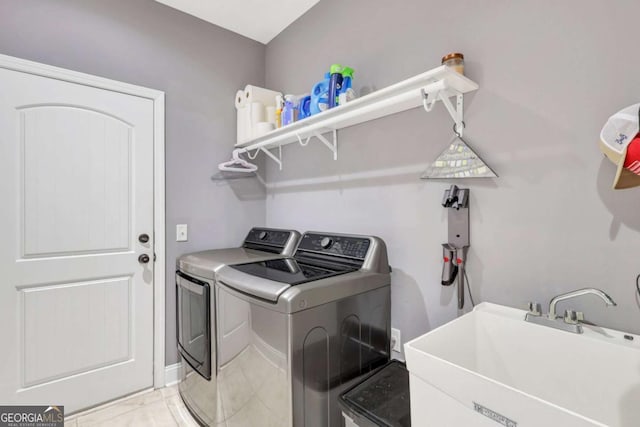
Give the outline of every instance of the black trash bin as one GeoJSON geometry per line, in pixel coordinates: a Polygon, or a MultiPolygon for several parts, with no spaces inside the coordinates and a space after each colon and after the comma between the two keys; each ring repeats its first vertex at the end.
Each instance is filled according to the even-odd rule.
{"type": "Polygon", "coordinates": [[[405,364],[396,360],[392,360],[361,382],[341,394],[339,398],[339,404],[345,417],[345,427],[376,427],[380,426],[387,427],[410,427],[409,375],[405,364]]]}

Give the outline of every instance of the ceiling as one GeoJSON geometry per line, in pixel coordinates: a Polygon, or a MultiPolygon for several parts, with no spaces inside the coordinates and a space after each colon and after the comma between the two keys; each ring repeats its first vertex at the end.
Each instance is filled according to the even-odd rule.
{"type": "Polygon", "coordinates": [[[319,0],[190,0],[155,0],[159,2],[224,28],[260,42],[266,44],[318,2],[319,0]]]}

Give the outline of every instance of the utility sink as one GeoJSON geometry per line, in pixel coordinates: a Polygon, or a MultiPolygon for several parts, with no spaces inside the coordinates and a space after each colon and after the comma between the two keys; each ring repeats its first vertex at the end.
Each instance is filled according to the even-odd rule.
{"type": "Polygon", "coordinates": [[[553,426],[573,427],[584,426],[640,426],[640,336],[584,324],[584,334],[575,334],[523,321],[526,311],[483,302],[469,313],[404,345],[407,365],[410,375],[412,426],[459,427],[485,426],[530,427],[553,426]]]}

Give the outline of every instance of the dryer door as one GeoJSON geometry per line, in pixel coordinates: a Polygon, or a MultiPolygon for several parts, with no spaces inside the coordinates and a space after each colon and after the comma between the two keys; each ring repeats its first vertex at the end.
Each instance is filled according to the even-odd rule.
{"type": "Polygon", "coordinates": [[[211,379],[211,291],[209,283],[207,283],[178,271],[176,272],[177,332],[178,349],[181,355],[195,371],[208,380],[211,379]]]}

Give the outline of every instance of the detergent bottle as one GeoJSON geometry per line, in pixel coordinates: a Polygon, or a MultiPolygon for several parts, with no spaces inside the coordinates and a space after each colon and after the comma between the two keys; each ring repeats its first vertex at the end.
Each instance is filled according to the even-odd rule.
{"type": "Polygon", "coordinates": [[[344,67],[342,71],[343,80],[341,89],[339,94],[339,98],[338,105],[342,105],[356,98],[356,94],[352,86],[353,75],[354,71],[351,67],[344,67]]]}
{"type": "Polygon", "coordinates": [[[311,115],[317,114],[328,109],[329,107],[328,93],[330,80],[330,74],[326,73],[323,80],[319,82],[312,88],[309,109],[311,115]]]}
{"type": "Polygon", "coordinates": [[[298,97],[299,101],[298,112],[298,116],[297,120],[301,120],[310,116],[311,114],[310,112],[311,96],[307,94],[298,97]]]}
{"type": "Polygon", "coordinates": [[[339,64],[333,64],[330,68],[329,96],[329,108],[333,108],[338,105],[338,97],[341,90],[343,81],[342,70],[342,66],[339,64]]]}

